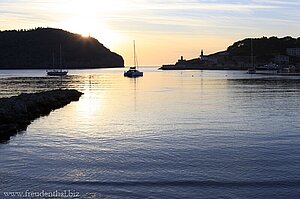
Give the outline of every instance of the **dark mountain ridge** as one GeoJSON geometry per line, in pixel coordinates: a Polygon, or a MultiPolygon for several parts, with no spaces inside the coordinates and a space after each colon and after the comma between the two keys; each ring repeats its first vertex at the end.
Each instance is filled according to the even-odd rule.
{"type": "Polygon", "coordinates": [[[82,37],[81,35],[68,32],[60,29],[46,28],[35,28],[37,29],[25,30],[16,30],[0,31],[0,69],[41,69],[52,68],[53,62],[53,53],[54,55],[54,62],[56,67],[60,67],[60,45],[62,49],[62,64],[64,68],[80,68],[78,69],[93,68],[124,67],[124,61],[121,56],[111,51],[100,43],[97,39],[90,37],[82,37]]]}
{"type": "Polygon", "coordinates": [[[252,41],[253,55],[254,56],[255,56],[257,62],[267,63],[268,62],[272,62],[272,60],[275,56],[280,55],[287,55],[287,49],[290,48],[300,48],[300,37],[298,38],[293,38],[289,36],[281,38],[278,38],[274,36],[269,38],[265,37],[259,38],[252,38],[254,39],[249,38],[239,41],[235,42],[235,43],[227,48],[227,51],[231,57],[236,56],[250,56],[251,50],[251,43],[252,41]]]}

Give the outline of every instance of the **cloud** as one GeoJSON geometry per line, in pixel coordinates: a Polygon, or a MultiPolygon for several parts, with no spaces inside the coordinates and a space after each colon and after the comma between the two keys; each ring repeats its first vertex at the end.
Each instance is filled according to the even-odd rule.
{"type": "Polygon", "coordinates": [[[177,58],[178,52],[171,53],[169,49],[174,51],[181,50],[180,54],[190,55],[184,52],[199,52],[199,45],[211,52],[223,49],[235,40],[247,37],[258,37],[272,35],[282,36],[289,35],[299,37],[300,24],[298,23],[300,16],[300,0],[191,0],[0,0],[0,29],[15,29],[32,28],[41,26],[61,28],[78,33],[87,32],[97,36],[100,42],[109,44],[110,49],[114,45],[115,50],[130,59],[132,55],[127,53],[131,47],[131,43],[126,41],[134,38],[144,44],[145,50],[140,51],[145,57],[149,57],[148,62],[153,64],[153,53],[158,61],[177,58]],[[121,35],[119,41],[114,34],[121,35]]]}
{"type": "Polygon", "coordinates": [[[259,29],[264,26],[275,32],[281,27],[299,27],[298,22],[300,5],[299,1],[293,0],[284,1],[282,0],[267,0],[263,1],[255,0],[185,0],[113,0],[109,1],[105,0],[67,0],[63,1],[55,0],[19,0],[11,1],[5,0],[0,2],[0,14],[2,23],[6,21],[15,21],[16,26],[22,26],[22,23],[30,24],[34,27],[38,24],[45,24],[45,26],[59,24],[65,24],[61,22],[82,16],[81,9],[92,9],[88,7],[93,7],[91,16],[96,27],[98,22],[104,23],[115,31],[128,33],[133,32],[155,33],[192,34],[221,34],[232,34],[232,32],[239,32],[259,29]]]}
{"type": "Polygon", "coordinates": [[[131,7],[132,9],[141,10],[139,9],[148,10],[201,10],[224,11],[240,11],[238,12],[260,9],[272,9],[277,8],[279,7],[275,4],[265,4],[248,2],[247,3],[242,1],[235,2],[231,1],[227,3],[224,3],[224,1],[211,1],[210,2],[206,1],[193,1],[189,0],[185,1],[178,1],[180,0],[174,1],[167,0],[163,1],[156,1],[142,0],[138,3],[135,1],[130,1],[131,3],[131,7]]]}
{"type": "Polygon", "coordinates": [[[189,0],[181,1],[173,1],[167,0],[163,1],[145,0],[136,1],[132,0],[129,3],[129,9],[122,12],[113,14],[113,18],[108,20],[110,25],[116,29],[119,27],[128,32],[133,31],[137,31],[161,32],[193,34],[219,34],[221,31],[224,34],[231,34],[235,31],[239,32],[253,30],[265,26],[276,31],[279,26],[285,26],[290,25],[295,26],[297,21],[298,11],[293,11],[293,9],[284,7],[295,7],[297,1],[290,1],[286,4],[282,1],[264,1],[260,2],[256,1],[221,1],[196,1],[189,0]]]}
{"type": "Polygon", "coordinates": [[[256,0],[251,1],[254,3],[264,4],[271,5],[289,6],[293,6],[297,5],[299,6],[300,4],[298,0],[291,0],[287,1],[277,0],[266,0],[262,1],[256,0]]]}

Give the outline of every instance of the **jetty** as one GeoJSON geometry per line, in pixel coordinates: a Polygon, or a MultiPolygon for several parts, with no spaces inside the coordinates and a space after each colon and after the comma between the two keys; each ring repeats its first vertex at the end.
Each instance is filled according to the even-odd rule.
{"type": "Polygon", "coordinates": [[[26,130],[28,125],[34,120],[42,116],[48,115],[52,110],[59,109],[73,101],[78,101],[83,93],[73,89],[68,89],[62,90],[61,89],[54,90],[36,93],[26,93],[15,96],[8,98],[0,98],[0,142],[4,142],[9,140],[11,136],[15,135],[19,132],[26,130]]]}

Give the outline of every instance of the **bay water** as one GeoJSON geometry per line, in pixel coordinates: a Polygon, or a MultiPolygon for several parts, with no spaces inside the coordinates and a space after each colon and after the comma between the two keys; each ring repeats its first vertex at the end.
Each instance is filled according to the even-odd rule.
{"type": "Polygon", "coordinates": [[[300,198],[300,77],[250,75],[243,71],[158,71],[155,67],[141,69],[144,73],[144,77],[133,79],[123,77],[123,69],[70,70],[67,78],[47,77],[44,70],[22,70],[0,71],[0,97],[9,97],[25,92],[29,93],[62,88],[76,89],[84,93],[78,102],[74,102],[32,122],[26,131],[20,133],[4,143],[0,144],[0,198],[4,198],[7,192],[19,192],[23,194],[53,192],[69,192],[69,197],[92,198],[300,198]]]}

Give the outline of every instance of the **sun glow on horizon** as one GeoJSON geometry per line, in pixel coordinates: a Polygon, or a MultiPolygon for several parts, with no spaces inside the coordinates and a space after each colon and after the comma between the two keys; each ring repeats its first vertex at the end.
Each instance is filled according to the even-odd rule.
{"type": "Polygon", "coordinates": [[[67,1],[63,7],[67,7],[68,8],[66,17],[61,20],[58,25],[67,29],[72,32],[80,34],[84,37],[89,37],[89,36],[97,38],[100,42],[107,46],[113,46],[122,40],[122,35],[116,31],[111,29],[106,23],[105,17],[105,13],[113,8],[114,4],[107,2],[92,0],[86,1],[88,0],[77,0],[75,1],[67,1]]]}
{"type": "Polygon", "coordinates": [[[48,27],[57,28],[80,34],[84,37],[90,36],[95,38],[106,47],[122,56],[125,60],[125,65],[132,65],[132,39],[137,41],[137,51],[140,65],[150,66],[173,63],[182,55],[188,59],[197,57],[202,48],[208,54],[224,50],[235,41],[250,37],[275,36],[282,37],[286,36],[299,37],[299,14],[300,2],[296,0],[281,1],[277,0],[264,1],[250,0],[230,0],[226,1],[216,0],[212,1],[180,0],[93,0],[58,0],[42,1],[15,0],[13,1],[0,1],[0,30],[29,29],[37,27],[48,27]]]}

